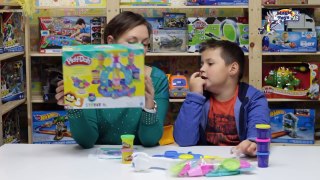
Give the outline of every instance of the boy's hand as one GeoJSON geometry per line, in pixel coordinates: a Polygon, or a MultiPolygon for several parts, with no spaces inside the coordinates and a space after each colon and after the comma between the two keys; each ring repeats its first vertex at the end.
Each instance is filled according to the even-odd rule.
{"type": "Polygon", "coordinates": [[[200,72],[196,72],[192,74],[190,78],[190,90],[191,92],[195,92],[198,93],[203,94],[203,90],[205,89],[203,89],[205,82],[205,80],[201,78],[201,76],[200,72]]]}
{"type": "Polygon", "coordinates": [[[243,141],[237,146],[235,148],[244,154],[250,156],[256,156],[257,146],[258,145],[254,142],[252,142],[248,140],[245,140],[243,141]]]}

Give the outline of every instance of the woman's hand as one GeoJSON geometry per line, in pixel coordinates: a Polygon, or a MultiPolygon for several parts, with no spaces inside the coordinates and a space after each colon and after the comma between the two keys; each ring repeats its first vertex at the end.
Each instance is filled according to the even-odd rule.
{"type": "Polygon", "coordinates": [[[195,92],[198,93],[203,94],[204,89],[203,89],[205,82],[205,80],[201,78],[201,76],[200,72],[196,72],[192,74],[190,78],[190,90],[191,92],[195,92]]]}
{"type": "Polygon", "coordinates": [[[145,108],[149,109],[153,109],[155,105],[154,104],[154,89],[151,78],[147,75],[145,77],[145,102],[146,100],[145,104],[145,108]]]}
{"type": "Polygon", "coordinates": [[[56,98],[58,106],[59,105],[64,105],[64,81],[62,80],[58,82],[57,85],[55,98],[56,98]]]}

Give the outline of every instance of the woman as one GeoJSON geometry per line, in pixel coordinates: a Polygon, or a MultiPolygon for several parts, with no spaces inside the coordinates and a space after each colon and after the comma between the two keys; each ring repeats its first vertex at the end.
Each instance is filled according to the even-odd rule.
{"type": "MultiPolygon", "coordinates": [[[[76,142],[84,148],[90,148],[97,144],[121,144],[120,136],[123,134],[132,134],[136,135],[135,144],[141,144],[144,146],[156,146],[162,135],[163,131],[163,122],[165,118],[169,104],[168,81],[166,75],[160,70],[154,67],[145,66],[145,105],[144,109],[138,108],[98,109],[67,110],[70,123],[71,132],[76,142]]],[[[125,11],[116,16],[105,26],[104,33],[105,42],[109,44],[117,43],[118,44],[128,44],[139,43],[144,45],[145,54],[149,44],[150,37],[152,30],[150,25],[141,15],[131,12],[125,11]]],[[[56,97],[59,105],[63,105],[63,100],[64,92],[63,81],[60,81],[56,90],[56,97]]]]}

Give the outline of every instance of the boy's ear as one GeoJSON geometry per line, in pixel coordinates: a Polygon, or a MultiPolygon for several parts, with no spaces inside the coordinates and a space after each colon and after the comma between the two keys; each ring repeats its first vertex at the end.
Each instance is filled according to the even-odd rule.
{"type": "Polygon", "coordinates": [[[229,65],[229,72],[231,76],[234,76],[238,74],[239,70],[239,64],[237,62],[233,62],[233,63],[229,65]]]}
{"type": "Polygon", "coordinates": [[[114,43],[114,39],[112,35],[108,35],[110,36],[107,36],[107,44],[113,44],[114,43]]]}

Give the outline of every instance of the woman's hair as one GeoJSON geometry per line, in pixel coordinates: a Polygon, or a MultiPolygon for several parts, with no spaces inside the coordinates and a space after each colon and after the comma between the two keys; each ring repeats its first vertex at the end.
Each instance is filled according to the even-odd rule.
{"type": "Polygon", "coordinates": [[[124,11],[113,18],[109,23],[105,25],[103,37],[104,37],[104,42],[107,43],[107,37],[110,35],[116,40],[120,37],[126,32],[140,25],[144,25],[146,26],[148,30],[149,36],[151,35],[152,29],[151,25],[144,19],[144,17],[139,14],[132,12],[128,11],[124,11]]]}

